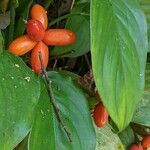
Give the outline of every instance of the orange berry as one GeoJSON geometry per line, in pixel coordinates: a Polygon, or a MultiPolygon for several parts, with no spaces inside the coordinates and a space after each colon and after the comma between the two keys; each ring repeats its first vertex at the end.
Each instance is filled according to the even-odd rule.
{"type": "Polygon", "coordinates": [[[108,113],[105,107],[102,102],[100,102],[95,106],[93,114],[94,121],[97,127],[102,127],[107,123],[108,119],[108,113]]]}
{"type": "Polygon", "coordinates": [[[45,68],[47,67],[49,58],[49,52],[47,44],[46,46],[41,40],[34,48],[31,55],[31,65],[33,70],[38,74],[40,74],[42,70],[40,69],[42,69],[41,64],[39,57],[39,53],[41,53],[42,59],[43,64],[45,68]]]}
{"type": "Polygon", "coordinates": [[[76,41],[76,37],[75,33],[67,29],[50,29],[46,31],[44,37],[43,42],[44,40],[45,44],[55,46],[65,46],[71,44],[72,44],[76,41]]]}
{"type": "Polygon", "coordinates": [[[24,55],[26,53],[32,49],[33,49],[33,48],[36,44],[38,42],[31,40],[33,39],[30,39],[28,35],[23,35],[17,38],[13,41],[12,40],[12,44],[11,42],[8,48],[9,51],[14,54],[18,56],[24,55]]]}
{"type": "Polygon", "coordinates": [[[26,26],[26,30],[29,37],[33,40],[37,41],[41,41],[44,37],[45,31],[43,26],[41,22],[37,20],[33,19],[32,19],[28,21],[26,26]]]}
{"type": "Polygon", "coordinates": [[[141,143],[144,149],[150,147],[150,135],[148,135],[144,137],[141,143]]]}
{"type": "Polygon", "coordinates": [[[131,145],[129,150],[143,150],[143,147],[140,145],[133,144],[131,145]]]}
{"type": "Polygon", "coordinates": [[[37,20],[41,22],[45,30],[47,29],[48,24],[48,20],[46,11],[41,5],[37,4],[33,5],[33,7],[31,9],[31,18],[37,20]]]}

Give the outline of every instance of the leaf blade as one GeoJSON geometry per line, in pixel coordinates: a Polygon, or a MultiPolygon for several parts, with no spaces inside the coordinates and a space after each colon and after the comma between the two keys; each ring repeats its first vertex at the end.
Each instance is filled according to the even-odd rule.
{"type": "Polygon", "coordinates": [[[37,104],[40,91],[40,86],[39,82],[37,78],[29,68],[25,65],[21,59],[9,53],[5,52],[0,55],[0,116],[1,120],[0,125],[0,130],[2,131],[0,134],[0,145],[2,149],[9,150],[15,148],[16,145],[20,143],[30,130],[33,122],[34,115],[34,111],[35,107],[37,104]]]}
{"type": "Polygon", "coordinates": [[[117,134],[114,134],[111,130],[110,126],[108,125],[107,125],[103,128],[99,128],[95,127],[97,139],[96,148],[96,150],[111,150],[109,149],[114,150],[125,150],[117,134]]]}
{"type": "Polygon", "coordinates": [[[131,120],[134,111],[138,102],[140,101],[144,87],[144,75],[146,59],[147,49],[147,37],[146,32],[147,30],[145,18],[136,1],[131,1],[129,0],[125,1],[121,0],[119,1],[115,0],[111,2],[107,0],[92,0],[91,23],[91,39],[92,49],[91,53],[92,57],[93,70],[97,88],[108,111],[111,117],[118,127],[119,131],[123,130],[127,126],[131,120]],[[99,28],[99,32],[97,31],[99,28]]]}
{"type": "Polygon", "coordinates": [[[47,93],[44,88],[43,94],[41,96],[40,103],[35,123],[32,130],[29,141],[29,149],[32,150],[39,148],[40,149],[47,149],[47,148],[55,150],[60,150],[58,149],[64,150],[69,149],[67,150],[72,150],[76,149],[81,150],[88,149],[90,150],[95,148],[95,135],[91,120],[89,116],[90,116],[84,96],[81,90],[76,87],[71,80],[72,79],[65,76],[67,75],[62,75],[58,73],[54,72],[49,72],[49,76],[52,81],[52,85],[57,105],[60,111],[60,113],[64,122],[65,126],[69,131],[71,133],[72,143],[68,142],[68,139],[64,136],[65,132],[62,132],[61,127],[57,121],[57,120],[51,105],[49,101],[49,97],[47,93]],[[82,140],[83,138],[84,136],[84,140],[82,140]]]}

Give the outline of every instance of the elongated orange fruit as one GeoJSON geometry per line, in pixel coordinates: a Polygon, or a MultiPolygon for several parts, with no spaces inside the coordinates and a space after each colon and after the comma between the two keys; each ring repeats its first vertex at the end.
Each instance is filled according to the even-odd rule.
{"type": "Polygon", "coordinates": [[[41,40],[34,48],[31,55],[31,65],[33,70],[38,74],[42,73],[41,72],[41,68],[42,68],[39,56],[41,52],[42,62],[45,68],[47,67],[49,58],[49,52],[47,44],[46,46],[41,40]]]}
{"type": "Polygon", "coordinates": [[[142,143],[143,148],[145,149],[149,147],[150,147],[150,135],[146,135],[143,139],[141,143],[142,143]]]}
{"type": "Polygon", "coordinates": [[[37,41],[41,41],[44,37],[45,31],[43,26],[41,22],[37,20],[33,19],[29,19],[31,20],[28,20],[26,27],[26,30],[29,37],[33,40],[37,41]]]}
{"type": "Polygon", "coordinates": [[[43,39],[43,42],[48,45],[55,46],[64,46],[72,44],[76,41],[76,37],[75,33],[67,29],[50,29],[46,31],[43,39]]]}
{"type": "Polygon", "coordinates": [[[28,35],[23,35],[17,38],[13,41],[12,40],[12,44],[11,42],[8,48],[9,51],[14,54],[18,56],[24,55],[24,54],[33,49],[33,48],[36,44],[37,42],[30,39],[28,35]]]}
{"type": "Polygon", "coordinates": [[[129,150],[144,150],[142,146],[141,145],[133,144],[131,145],[129,150]]]}
{"type": "Polygon", "coordinates": [[[101,128],[102,127],[106,124],[108,120],[108,116],[109,116],[107,111],[105,107],[102,102],[100,102],[95,106],[93,114],[94,121],[97,127],[101,128]]]}
{"type": "Polygon", "coordinates": [[[33,7],[31,9],[31,18],[37,20],[41,22],[45,30],[47,29],[48,24],[48,20],[46,11],[41,5],[37,4],[33,5],[33,7]]]}

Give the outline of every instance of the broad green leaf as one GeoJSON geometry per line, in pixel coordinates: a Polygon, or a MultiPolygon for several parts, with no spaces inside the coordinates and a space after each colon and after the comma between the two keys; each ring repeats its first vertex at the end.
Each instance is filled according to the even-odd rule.
{"type": "Polygon", "coordinates": [[[0,149],[5,150],[12,150],[16,145],[20,143],[30,130],[31,127],[33,123],[34,115],[34,111],[35,107],[37,104],[40,93],[40,85],[38,79],[33,73],[23,62],[19,57],[14,56],[11,54],[7,52],[3,52],[0,56],[0,116],[1,120],[0,125],[0,149]]]}
{"type": "Polygon", "coordinates": [[[137,3],[136,0],[115,0],[111,1],[107,0],[92,0],[91,13],[91,46],[92,62],[93,70],[96,86],[109,113],[112,119],[115,123],[120,131],[124,129],[128,125],[131,120],[136,107],[138,103],[141,99],[144,87],[144,79],[146,59],[147,50],[148,48],[146,30],[147,32],[146,21],[144,15],[137,3]]]}
{"type": "Polygon", "coordinates": [[[89,9],[90,11],[89,5],[87,2],[86,4],[82,4],[75,6],[71,13],[73,14],[80,13],[79,15],[74,15],[70,17],[67,21],[66,26],[65,28],[69,29],[75,32],[77,36],[77,40],[74,44],[67,46],[60,47],[56,47],[51,51],[51,55],[54,56],[71,57],[75,57],[80,56],[86,53],[90,50],[90,17],[87,15],[82,15],[82,13],[85,13],[89,14],[89,9]]]}
{"type": "Polygon", "coordinates": [[[2,37],[1,29],[0,32],[0,55],[3,51],[4,47],[3,35],[2,37]]]}
{"type": "Polygon", "coordinates": [[[148,0],[139,0],[141,6],[143,11],[144,11],[144,12],[146,16],[148,27],[148,38],[149,46],[148,50],[150,51],[150,1],[148,0]]]}
{"type": "Polygon", "coordinates": [[[74,83],[69,76],[65,75],[61,75],[60,73],[54,72],[49,72],[49,78],[50,78],[52,82],[52,86],[57,105],[59,109],[66,128],[71,133],[72,143],[68,142],[68,139],[67,139],[63,130],[57,120],[55,115],[47,93],[46,88],[42,91],[39,103],[37,110],[37,114],[35,120],[31,133],[29,140],[29,150],[34,150],[39,149],[45,150],[49,149],[54,150],[94,150],[95,148],[95,133],[92,124],[89,111],[83,91],[76,85],[74,83]]]}
{"type": "Polygon", "coordinates": [[[80,80],[81,76],[79,76],[79,75],[69,71],[64,70],[60,70],[59,73],[62,75],[71,77],[72,79],[73,80],[77,82],[80,80]]]}
{"type": "Polygon", "coordinates": [[[134,114],[132,122],[133,120],[133,122],[141,125],[150,126],[150,114],[149,116],[150,112],[150,92],[146,92],[146,90],[143,95],[143,97],[137,108],[135,113],[134,114]]]}
{"type": "Polygon", "coordinates": [[[131,144],[135,142],[135,138],[134,133],[131,127],[127,127],[127,128],[120,133],[119,132],[119,137],[121,140],[125,148],[128,149],[131,144]]]}
{"type": "Polygon", "coordinates": [[[114,134],[111,130],[110,126],[108,125],[104,126],[106,127],[100,128],[95,127],[97,140],[96,146],[96,150],[125,150],[117,134],[114,134]]]}
{"type": "Polygon", "coordinates": [[[28,20],[28,17],[30,13],[29,12],[31,6],[33,2],[33,0],[19,0],[19,6],[16,10],[17,20],[15,26],[16,26],[15,29],[15,37],[19,36],[23,34],[25,30],[25,25],[26,27],[24,20],[28,20]]]}
{"type": "Polygon", "coordinates": [[[145,91],[150,91],[150,63],[147,63],[146,65],[145,78],[145,91]]]}

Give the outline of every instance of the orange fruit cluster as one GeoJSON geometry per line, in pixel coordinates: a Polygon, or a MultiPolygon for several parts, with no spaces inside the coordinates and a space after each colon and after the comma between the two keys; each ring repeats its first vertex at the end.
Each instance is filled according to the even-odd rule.
{"type": "Polygon", "coordinates": [[[67,29],[47,29],[48,25],[48,19],[46,10],[40,5],[39,4],[35,4],[31,9],[31,19],[29,20],[28,21],[26,25],[26,30],[27,34],[21,36],[16,39],[9,44],[8,50],[12,53],[18,56],[19,56],[23,55],[31,50],[32,50],[31,59],[31,65],[33,70],[38,74],[40,74],[42,70],[41,62],[40,61],[39,54],[41,54],[43,64],[45,68],[47,67],[49,59],[49,51],[48,46],[64,46],[72,44],[76,41],[76,34],[73,32],[67,29]]]}

